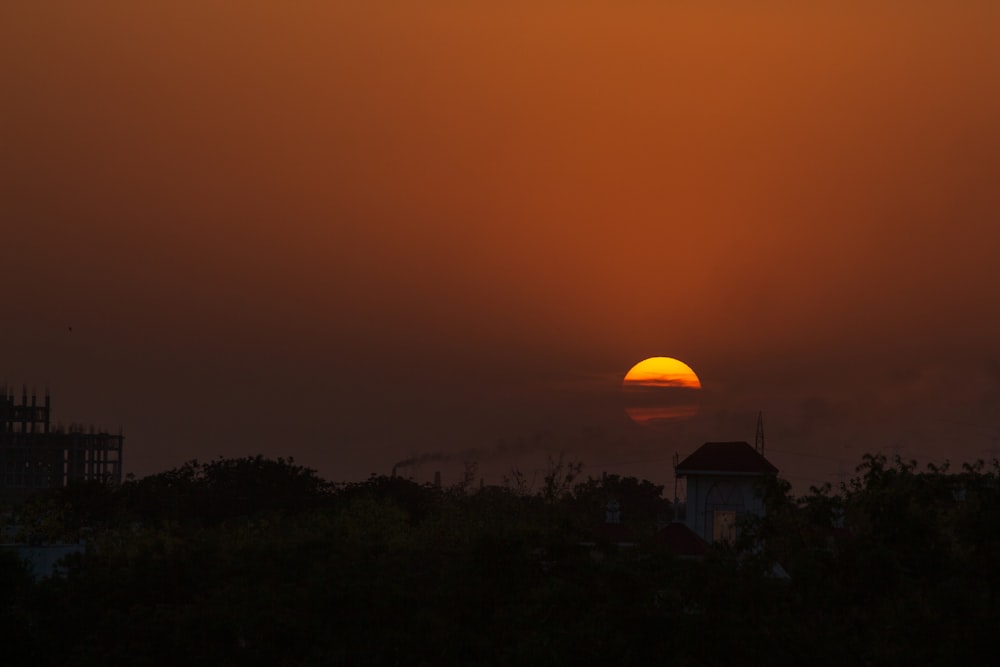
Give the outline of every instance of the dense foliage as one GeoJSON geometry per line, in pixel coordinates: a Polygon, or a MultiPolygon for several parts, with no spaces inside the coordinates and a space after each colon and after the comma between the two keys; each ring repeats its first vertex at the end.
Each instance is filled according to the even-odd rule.
{"type": "Polygon", "coordinates": [[[1000,556],[1000,477],[997,466],[971,465],[957,473],[869,455],[843,489],[820,488],[796,499],[780,478],[762,486],[768,516],[744,524],[737,545],[716,547],[703,559],[680,559],[648,540],[672,511],[659,486],[632,478],[577,479],[580,467],[555,461],[541,489],[532,492],[512,478],[506,486],[482,488],[469,482],[443,489],[399,478],[375,477],[361,483],[335,487],[291,461],[254,458],[191,464],[120,486],[76,485],[34,498],[13,511],[27,539],[87,540],[86,553],[69,559],[66,575],[35,581],[12,553],[0,551],[0,623],[11,640],[4,643],[3,664],[61,665],[160,664],[273,665],[568,664],[990,664],[990,641],[999,625],[997,560],[1000,556]],[[615,498],[639,548],[623,549],[594,537],[609,498],[615,498]]]}

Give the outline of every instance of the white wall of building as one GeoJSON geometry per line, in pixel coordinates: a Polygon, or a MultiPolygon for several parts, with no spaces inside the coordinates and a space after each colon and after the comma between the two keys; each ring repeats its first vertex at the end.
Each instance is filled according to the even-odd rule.
{"type": "MultiPolygon", "coordinates": [[[[763,516],[765,510],[763,501],[754,491],[755,484],[760,479],[760,475],[706,474],[687,474],[686,479],[686,509],[685,524],[694,532],[707,542],[712,543],[719,536],[727,532],[724,527],[734,518],[737,523],[746,515],[763,516]]],[[[735,537],[735,524],[731,525],[730,537],[735,537]]]]}

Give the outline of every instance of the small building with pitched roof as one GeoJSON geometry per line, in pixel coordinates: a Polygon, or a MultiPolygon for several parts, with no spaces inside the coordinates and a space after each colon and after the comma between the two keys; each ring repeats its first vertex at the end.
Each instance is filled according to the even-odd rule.
{"type": "Polygon", "coordinates": [[[738,521],[745,516],[763,516],[765,510],[763,501],[755,491],[755,484],[763,477],[776,475],[779,470],[747,442],[710,442],[704,444],[675,466],[675,476],[686,479],[686,510],[684,523],[699,537],[706,542],[732,541],[736,538],[738,521]]]}

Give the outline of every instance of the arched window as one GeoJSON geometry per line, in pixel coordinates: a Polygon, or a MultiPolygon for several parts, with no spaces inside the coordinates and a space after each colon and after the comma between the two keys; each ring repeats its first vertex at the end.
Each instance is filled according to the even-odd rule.
{"type": "Polygon", "coordinates": [[[711,533],[713,542],[733,542],[736,537],[736,520],[738,515],[744,511],[744,505],[742,488],[731,481],[723,480],[715,483],[710,489],[706,497],[705,510],[706,521],[711,522],[711,533]]]}

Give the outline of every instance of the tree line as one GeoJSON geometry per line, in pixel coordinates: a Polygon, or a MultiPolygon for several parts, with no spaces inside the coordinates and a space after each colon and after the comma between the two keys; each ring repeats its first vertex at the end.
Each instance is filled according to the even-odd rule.
{"type": "Polygon", "coordinates": [[[816,487],[798,497],[780,477],[759,485],[768,510],[764,518],[743,520],[737,543],[714,545],[703,558],[682,558],[657,545],[656,532],[674,513],[660,486],[631,477],[581,478],[579,464],[554,459],[539,489],[528,488],[514,471],[500,486],[478,486],[473,468],[461,483],[443,488],[397,477],[374,476],[359,483],[333,484],[293,461],[258,457],[197,462],[117,486],[75,484],[33,497],[7,511],[23,542],[86,541],[85,552],[67,558],[62,576],[36,580],[12,552],[0,553],[0,624],[9,639],[0,650],[4,664],[428,665],[433,664],[709,664],[991,664],[992,637],[999,626],[1000,472],[997,463],[920,469],[912,462],[869,454],[842,488],[816,487]],[[614,497],[637,547],[625,549],[599,537],[605,506],[614,497]]]}

